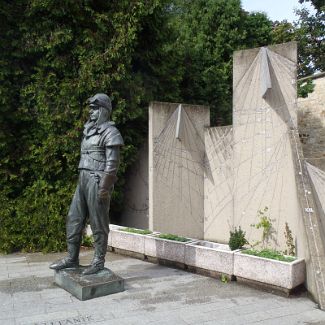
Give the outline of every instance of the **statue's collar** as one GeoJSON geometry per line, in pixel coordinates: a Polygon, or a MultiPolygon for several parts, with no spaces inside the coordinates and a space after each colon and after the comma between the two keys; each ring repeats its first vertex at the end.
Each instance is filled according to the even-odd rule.
{"type": "Polygon", "coordinates": [[[99,134],[103,133],[107,128],[113,125],[114,125],[116,124],[112,121],[107,121],[103,123],[98,126],[97,125],[97,130],[99,134]]]}
{"type": "Polygon", "coordinates": [[[87,121],[85,125],[84,124],[84,129],[83,133],[85,136],[89,136],[93,135],[97,133],[100,134],[104,132],[107,128],[113,125],[115,125],[115,123],[111,121],[107,121],[98,125],[95,122],[91,121],[87,121]]]}

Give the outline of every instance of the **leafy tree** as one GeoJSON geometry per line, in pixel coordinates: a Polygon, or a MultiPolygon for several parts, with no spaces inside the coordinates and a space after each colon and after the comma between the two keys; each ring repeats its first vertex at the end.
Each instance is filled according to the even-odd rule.
{"type": "Polygon", "coordinates": [[[171,9],[174,14],[173,23],[179,32],[178,41],[175,45],[177,51],[181,53],[184,72],[181,84],[181,96],[186,103],[208,104],[211,110],[212,124],[220,117],[227,123],[231,123],[232,101],[232,59],[233,51],[237,50],[265,45],[269,43],[272,26],[271,22],[263,13],[256,13],[250,14],[242,10],[240,0],[200,0],[194,1],[181,0],[175,1],[171,9]]]}
{"type": "MultiPolygon", "coordinates": [[[[172,54],[165,39],[169,27],[164,25],[165,2],[161,1],[115,1],[93,0],[82,1],[68,0],[59,4],[53,0],[23,0],[12,2],[2,0],[0,4],[1,26],[1,83],[0,87],[1,131],[0,228],[0,249],[6,251],[20,249],[31,250],[60,250],[65,248],[65,217],[77,179],[77,165],[82,127],[88,115],[85,105],[87,97],[97,92],[105,92],[112,95],[114,109],[113,117],[124,137],[126,144],[123,149],[120,176],[135,159],[136,153],[145,133],[145,120],[147,103],[159,94],[168,93],[168,99],[177,98],[177,78],[161,83],[156,80],[165,80],[172,70],[176,70],[170,58],[172,54]]],[[[120,189],[124,182],[121,176],[113,198],[112,208],[113,216],[122,199],[120,189]]]]}
{"type": "MultiPolygon", "coordinates": [[[[322,1],[317,1],[310,1],[315,7],[317,13],[313,14],[306,8],[296,11],[298,19],[295,23],[290,23],[286,21],[279,22],[275,22],[272,32],[272,43],[281,43],[294,40],[298,41],[298,78],[309,76],[318,71],[325,71],[325,45],[324,41],[325,23],[325,7],[322,1]]],[[[314,87],[312,80],[305,80],[298,83],[298,95],[301,97],[306,97],[309,93],[313,91],[314,87]]],[[[299,3],[308,2],[303,0],[299,0],[299,3]]]]}
{"type": "Polygon", "coordinates": [[[313,6],[314,6],[317,11],[324,11],[325,4],[323,0],[299,0],[299,3],[311,2],[313,6]]]}
{"type": "Polygon", "coordinates": [[[312,74],[317,71],[325,71],[325,44],[324,40],[325,26],[325,6],[323,6],[323,10],[318,10],[314,16],[306,9],[302,9],[297,11],[299,18],[297,24],[296,37],[299,43],[299,72],[301,76],[304,76],[312,74]]]}

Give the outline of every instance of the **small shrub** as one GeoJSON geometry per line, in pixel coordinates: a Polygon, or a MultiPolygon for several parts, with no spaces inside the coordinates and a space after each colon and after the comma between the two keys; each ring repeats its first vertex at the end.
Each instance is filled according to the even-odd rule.
{"type": "Polygon", "coordinates": [[[190,241],[190,239],[171,234],[161,234],[157,237],[164,239],[173,240],[173,241],[186,242],[190,241]]]}
{"type": "Polygon", "coordinates": [[[281,253],[281,252],[271,249],[265,249],[258,251],[260,250],[248,249],[250,250],[245,250],[241,252],[244,254],[253,255],[255,256],[282,261],[287,262],[291,262],[295,260],[295,258],[290,256],[286,256],[281,253]]]}
{"type": "Polygon", "coordinates": [[[141,234],[143,235],[152,234],[152,231],[151,231],[147,229],[142,229],[130,228],[129,227],[120,229],[122,231],[132,233],[141,234]]]}
{"type": "Polygon", "coordinates": [[[242,248],[244,245],[248,243],[248,242],[245,237],[246,233],[242,230],[240,226],[239,226],[238,230],[235,226],[234,231],[230,231],[230,233],[229,246],[231,250],[234,250],[242,248]]]}
{"type": "Polygon", "coordinates": [[[82,239],[81,247],[82,246],[87,247],[93,247],[94,241],[93,236],[89,235],[84,235],[82,239]]]}

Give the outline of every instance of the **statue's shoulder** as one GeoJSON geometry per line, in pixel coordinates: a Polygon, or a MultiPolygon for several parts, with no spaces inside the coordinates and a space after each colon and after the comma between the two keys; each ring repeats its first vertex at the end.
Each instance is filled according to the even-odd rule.
{"type": "Polygon", "coordinates": [[[106,122],[101,126],[100,130],[99,130],[102,135],[104,145],[107,146],[123,146],[124,142],[122,137],[119,131],[116,127],[114,122],[106,122]]]}

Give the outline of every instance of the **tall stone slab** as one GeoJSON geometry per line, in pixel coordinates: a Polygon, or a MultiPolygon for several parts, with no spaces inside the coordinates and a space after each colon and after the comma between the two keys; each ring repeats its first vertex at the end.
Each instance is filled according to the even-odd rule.
{"type": "Polygon", "coordinates": [[[121,225],[129,227],[133,227],[143,229],[148,229],[149,225],[149,203],[148,180],[148,144],[147,142],[139,149],[137,158],[135,162],[129,170],[125,178],[126,179],[126,183],[124,187],[124,205],[120,216],[119,223],[121,225]]]}
{"type": "Polygon", "coordinates": [[[234,178],[233,167],[234,163],[233,158],[233,130],[232,126],[226,126],[222,127],[213,127],[206,129],[205,134],[206,160],[205,166],[204,199],[204,239],[224,243],[228,243],[230,226],[234,223],[234,208],[233,204],[234,178]]]}
{"type": "Polygon", "coordinates": [[[204,227],[204,164],[205,160],[204,129],[209,126],[210,120],[209,108],[203,106],[189,105],[170,103],[152,102],[149,107],[149,228],[156,231],[171,233],[179,235],[203,239],[204,227]]]}
{"type": "MultiPolygon", "coordinates": [[[[290,130],[297,127],[296,96],[296,72],[297,54],[296,43],[286,43],[286,44],[235,52],[234,56],[233,85],[234,92],[233,96],[234,178],[234,226],[240,226],[246,231],[249,242],[254,242],[260,240],[262,231],[250,226],[259,222],[257,211],[268,207],[267,215],[273,220],[273,241],[268,245],[283,251],[286,247],[284,232],[286,221],[296,238],[299,231],[301,217],[295,181],[295,173],[290,142],[290,130]]],[[[303,254],[303,247],[298,245],[298,255],[303,254]]]]}

